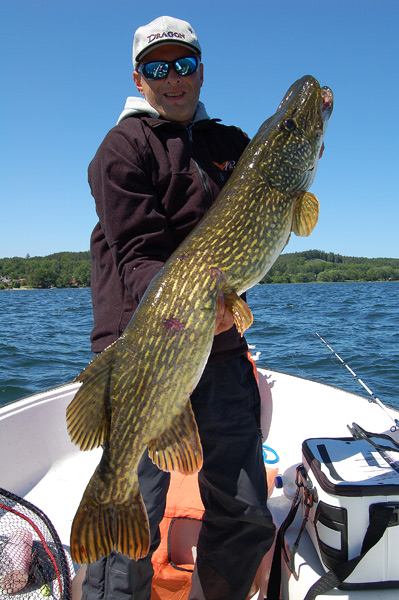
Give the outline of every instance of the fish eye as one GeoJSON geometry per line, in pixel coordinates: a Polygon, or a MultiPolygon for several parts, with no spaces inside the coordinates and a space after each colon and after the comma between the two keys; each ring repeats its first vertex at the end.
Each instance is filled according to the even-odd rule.
{"type": "Polygon", "coordinates": [[[294,120],[292,119],[287,119],[284,123],[284,127],[287,131],[291,132],[295,130],[296,128],[296,124],[294,120]]]}

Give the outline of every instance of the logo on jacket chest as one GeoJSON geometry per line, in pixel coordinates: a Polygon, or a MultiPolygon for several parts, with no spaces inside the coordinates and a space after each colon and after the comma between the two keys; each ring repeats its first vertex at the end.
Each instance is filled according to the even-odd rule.
{"type": "Polygon", "coordinates": [[[215,161],[213,161],[213,164],[217,166],[220,170],[225,172],[229,172],[233,171],[236,165],[236,161],[234,160],[227,160],[222,163],[218,163],[215,161]]]}

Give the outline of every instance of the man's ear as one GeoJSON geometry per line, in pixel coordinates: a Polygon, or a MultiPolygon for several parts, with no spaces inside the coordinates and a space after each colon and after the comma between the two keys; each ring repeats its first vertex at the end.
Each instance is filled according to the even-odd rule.
{"type": "Polygon", "coordinates": [[[144,91],[142,85],[142,78],[141,74],[137,71],[134,71],[133,74],[133,79],[135,84],[138,91],[141,95],[144,95],[144,91]]]}

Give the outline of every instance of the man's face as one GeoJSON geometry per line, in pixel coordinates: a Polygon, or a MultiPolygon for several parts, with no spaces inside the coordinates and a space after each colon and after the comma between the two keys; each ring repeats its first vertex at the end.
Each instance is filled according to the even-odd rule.
{"type": "MultiPolygon", "coordinates": [[[[203,79],[203,65],[200,64],[199,69],[191,75],[179,76],[174,69],[170,68],[168,75],[164,79],[154,80],[147,79],[137,71],[132,74],[138,90],[155,110],[165,119],[178,122],[186,126],[192,121],[198,102],[203,79]]],[[[171,61],[193,55],[190,50],[175,44],[165,44],[153,50],[143,58],[143,63],[160,60],[171,61]]]]}

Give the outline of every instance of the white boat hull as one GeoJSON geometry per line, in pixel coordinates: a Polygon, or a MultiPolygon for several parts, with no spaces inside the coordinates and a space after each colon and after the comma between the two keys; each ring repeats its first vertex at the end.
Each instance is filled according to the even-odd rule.
{"type": "MultiPolygon", "coordinates": [[[[68,549],[71,524],[84,490],[101,456],[101,449],[84,453],[71,443],[66,428],[65,412],[80,384],[71,383],[17,401],[0,408],[0,455],[8,458],[0,463],[0,486],[26,499],[40,508],[52,521],[64,546],[68,549]]],[[[280,461],[275,465],[282,474],[287,468],[302,461],[302,441],[312,437],[342,437],[350,435],[346,426],[356,422],[365,429],[378,433],[388,433],[399,443],[399,431],[390,432],[393,421],[378,405],[369,403],[364,397],[349,393],[334,387],[278,372],[259,369],[259,382],[262,399],[262,427],[266,443],[277,452],[280,461]]],[[[282,600],[302,600],[310,587],[324,572],[310,538],[304,533],[295,560],[296,572],[293,576],[286,567],[282,569],[282,600]]],[[[340,598],[353,600],[368,599],[395,600],[398,596],[398,590],[342,591],[336,589],[322,597],[326,600],[340,598]]],[[[268,502],[278,528],[287,515],[291,504],[282,491],[275,489],[268,502]]],[[[265,596],[271,561],[270,554],[262,563],[260,599],[265,596]]],[[[286,537],[289,547],[296,538],[301,519],[299,514],[286,537]]],[[[390,408],[386,411],[394,418],[399,418],[399,413],[390,408]]]]}

